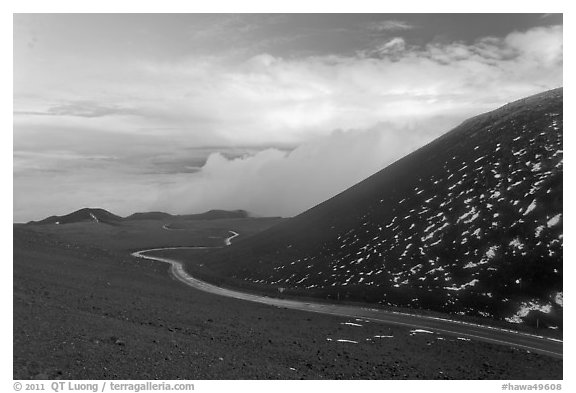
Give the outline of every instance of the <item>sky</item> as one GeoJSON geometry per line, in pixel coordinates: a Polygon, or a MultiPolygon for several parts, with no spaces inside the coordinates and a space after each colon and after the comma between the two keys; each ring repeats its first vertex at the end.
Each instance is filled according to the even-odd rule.
{"type": "Polygon", "coordinates": [[[468,118],[529,95],[563,85],[563,19],[561,14],[14,14],[13,35],[13,211],[15,223],[68,213],[83,207],[101,207],[123,216],[139,211],[164,211],[172,213],[197,213],[212,209],[244,209],[258,216],[294,216],[349,187],[446,132],[468,118]]]}

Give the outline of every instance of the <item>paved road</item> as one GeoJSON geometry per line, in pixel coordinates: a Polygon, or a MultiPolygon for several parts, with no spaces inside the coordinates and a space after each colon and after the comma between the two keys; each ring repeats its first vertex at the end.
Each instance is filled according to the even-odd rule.
{"type": "MultiPolygon", "coordinates": [[[[147,255],[151,252],[174,249],[204,249],[209,247],[172,247],[168,248],[158,248],[139,251],[132,254],[133,256],[162,262],[170,264],[170,273],[178,280],[187,285],[200,290],[214,294],[279,307],[354,318],[361,318],[380,323],[400,325],[418,329],[426,330],[467,339],[471,339],[524,349],[536,353],[561,359],[563,355],[563,342],[560,340],[498,328],[439,318],[401,313],[372,308],[333,304],[329,304],[280,299],[246,293],[219,287],[199,280],[191,276],[185,271],[181,262],[169,258],[147,255]]],[[[231,240],[240,234],[230,231],[233,235],[224,240],[226,245],[230,245],[231,240]]]]}

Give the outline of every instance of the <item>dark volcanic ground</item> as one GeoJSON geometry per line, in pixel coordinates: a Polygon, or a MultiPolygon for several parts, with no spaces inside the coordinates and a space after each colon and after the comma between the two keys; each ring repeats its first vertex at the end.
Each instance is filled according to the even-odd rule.
{"type": "Polygon", "coordinates": [[[411,333],[410,329],[336,317],[275,308],[211,295],[193,290],[171,279],[164,264],[137,260],[124,253],[76,244],[64,238],[14,226],[14,362],[13,379],[267,379],[394,379],[562,379],[562,361],[506,347],[425,333],[411,333]]]}

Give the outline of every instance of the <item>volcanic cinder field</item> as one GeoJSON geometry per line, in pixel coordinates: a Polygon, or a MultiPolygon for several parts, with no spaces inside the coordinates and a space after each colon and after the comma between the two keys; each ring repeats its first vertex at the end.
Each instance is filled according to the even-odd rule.
{"type": "Polygon", "coordinates": [[[562,89],[557,89],[521,100],[469,120],[443,136],[329,200],[293,218],[254,218],[244,211],[210,211],[202,214],[178,216],[160,212],[140,213],[123,218],[103,209],[91,208],[26,224],[14,224],[14,362],[13,379],[562,379],[563,292],[562,281],[562,115],[562,89]],[[186,285],[190,276],[215,286],[231,297],[204,291],[208,284],[186,285]],[[161,249],[134,255],[138,250],[161,249]],[[182,269],[170,268],[166,261],[182,269]]]}

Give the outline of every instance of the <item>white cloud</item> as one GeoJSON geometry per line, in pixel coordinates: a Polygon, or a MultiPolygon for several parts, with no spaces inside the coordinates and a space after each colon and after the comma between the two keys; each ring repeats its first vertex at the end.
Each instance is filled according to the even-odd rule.
{"type": "Polygon", "coordinates": [[[199,113],[214,122],[210,132],[220,133],[234,142],[302,142],[313,136],[326,135],[335,129],[364,129],[383,121],[401,124],[430,115],[465,116],[499,105],[507,100],[561,85],[562,31],[560,27],[533,29],[523,33],[514,33],[500,39],[483,40],[469,45],[458,43],[429,45],[422,48],[408,46],[404,39],[399,37],[384,41],[380,47],[381,58],[343,57],[330,56],[295,59],[278,58],[265,54],[254,57],[238,68],[214,65],[209,70],[179,81],[190,100],[167,100],[163,107],[170,105],[179,110],[186,120],[186,105],[193,115],[190,120],[199,113]]]}
{"type": "Polygon", "coordinates": [[[384,20],[382,21],[370,22],[367,26],[369,30],[377,32],[383,32],[405,30],[409,30],[414,28],[414,26],[404,21],[396,20],[384,20]]]}
{"type": "MultiPolygon", "coordinates": [[[[159,193],[158,205],[185,211],[200,211],[206,208],[244,208],[262,214],[294,214],[344,189],[468,117],[495,108],[512,100],[562,85],[562,26],[553,26],[512,33],[505,37],[488,37],[473,43],[436,43],[417,48],[400,37],[382,41],[379,56],[321,56],[285,58],[262,54],[240,64],[232,64],[223,58],[191,58],[181,61],[143,61],[115,66],[98,64],[99,69],[117,70],[101,78],[92,64],[85,67],[98,77],[89,78],[81,74],[56,69],[43,88],[48,97],[57,97],[59,102],[47,102],[44,109],[35,99],[33,107],[27,107],[25,98],[15,100],[16,111],[40,111],[55,107],[76,108],[74,101],[94,103],[95,107],[82,107],[83,114],[102,113],[102,108],[130,108],[130,112],[98,117],[20,115],[15,117],[15,141],[20,129],[33,126],[42,132],[41,124],[81,130],[87,127],[115,132],[140,134],[144,128],[151,134],[189,146],[205,146],[211,143],[232,146],[295,144],[302,145],[289,154],[276,150],[268,150],[234,161],[214,154],[199,173],[177,178],[159,193]],[[74,91],[59,90],[59,83],[69,79],[74,91]]],[[[99,186],[94,193],[114,192],[99,186]]]]}
{"type": "Polygon", "coordinates": [[[515,32],[507,36],[504,41],[505,45],[509,46],[513,49],[517,50],[521,59],[527,61],[536,62],[545,67],[554,67],[562,64],[563,56],[563,26],[554,26],[552,27],[541,27],[532,29],[526,32],[515,32]]]}
{"type": "Polygon", "coordinates": [[[414,133],[412,129],[383,124],[368,130],[343,132],[337,131],[304,144],[289,153],[275,149],[268,149],[249,156],[229,160],[217,152],[212,154],[200,172],[190,176],[184,182],[169,184],[153,208],[180,212],[201,211],[213,208],[236,209],[246,209],[258,215],[275,215],[290,216],[295,215],[325,200],[376,172],[431,139],[437,131],[430,125],[426,126],[431,132],[414,133]]]}
{"type": "MultiPolygon", "coordinates": [[[[119,132],[141,132],[142,128],[158,129],[168,137],[177,130],[202,144],[212,140],[228,144],[300,143],[317,136],[326,135],[336,129],[366,129],[382,121],[402,124],[431,115],[458,116],[462,118],[513,99],[562,84],[562,26],[554,26],[513,33],[503,38],[490,37],[471,44],[457,43],[430,44],[423,47],[413,46],[400,37],[383,40],[370,52],[372,56],[322,56],[295,58],[282,58],[263,53],[240,64],[231,64],[224,58],[211,57],[193,58],[177,61],[145,61],[108,67],[99,63],[98,68],[108,69],[105,78],[88,78],[82,74],[55,71],[46,88],[47,97],[57,97],[59,101],[46,103],[45,111],[55,108],[81,108],[84,114],[115,114],[106,118],[75,119],[70,116],[50,116],[58,119],[42,118],[41,122],[80,127],[80,123],[91,121],[91,126],[119,132]],[[56,86],[60,79],[70,81],[74,91],[64,93],[56,86]],[[82,90],[81,99],[74,99],[82,90]]],[[[37,103],[28,108],[25,100],[16,98],[15,109],[22,112],[42,112],[37,103]]],[[[39,123],[33,116],[18,116],[18,123],[39,123]]],[[[51,111],[56,115],[66,115],[61,111],[51,111]]]]}
{"type": "Polygon", "coordinates": [[[373,49],[362,53],[363,55],[372,56],[376,56],[381,57],[393,55],[401,55],[406,49],[406,44],[405,40],[401,37],[395,37],[391,39],[380,44],[373,49]]]}
{"type": "MultiPolygon", "coordinates": [[[[160,199],[159,205],[183,211],[199,211],[210,208],[242,208],[264,215],[294,215],[328,198],[361,180],[454,126],[456,122],[520,97],[562,84],[562,32],[559,27],[534,29],[524,33],[514,33],[502,39],[488,38],[469,45],[456,43],[406,50],[402,57],[394,59],[346,58],[329,57],[298,60],[281,59],[266,55],[252,59],[243,71],[224,75],[210,100],[220,102],[220,111],[238,109],[236,119],[248,132],[235,128],[242,137],[254,135],[256,139],[274,139],[276,134],[307,141],[289,154],[276,150],[266,150],[252,156],[229,161],[218,154],[212,156],[199,174],[192,175],[185,185],[173,185],[170,191],[160,199]],[[347,128],[348,132],[331,132],[337,128],[347,128]]],[[[405,50],[404,40],[388,40],[389,48],[405,50]]]]}

